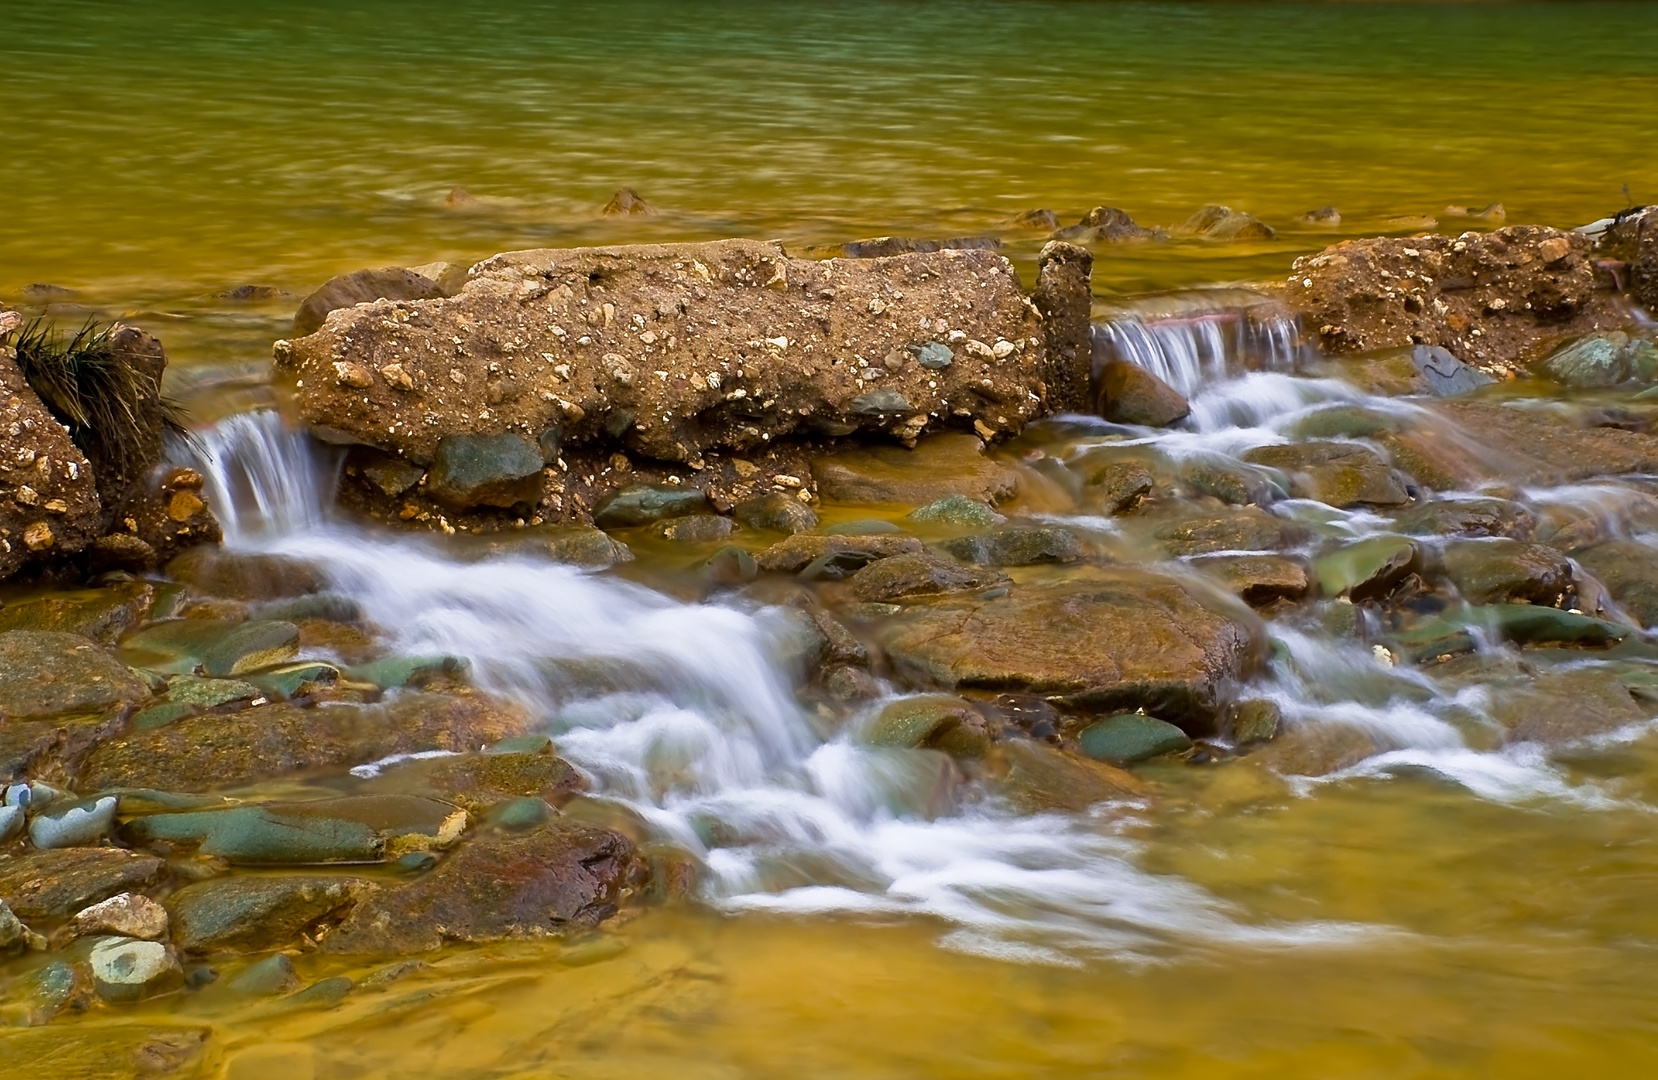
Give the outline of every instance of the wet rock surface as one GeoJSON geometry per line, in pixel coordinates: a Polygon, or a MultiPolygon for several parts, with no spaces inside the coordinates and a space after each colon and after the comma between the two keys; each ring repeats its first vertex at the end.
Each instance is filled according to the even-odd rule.
{"type": "Polygon", "coordinates": [[[881,630],[882,643],[896,669],[922,682],[940,686],[1021,691],[1062,698],[1080,710],[1141,709],[1195,731],[1212,727],[1222,686],[1249,666],[1254,647],[1252,630],[1204,606],[1176,581],[1152,573],[1101,570],[1092,578],[1047,588],[1019,587],[1006,597],[989,600],[945,600],[895,616],[881,630]]]}
{"type": "Polygon", "coordinates": [[[160,858],[125,850],[93,847],[40,851],[0,859],[0,899],[22,918],[67,918],[89,906],[122,893],[144,889],[157,882],[164,868],[160,858]]]}
{"type": "Polygon", "coordinates": [[[616,831],[556,820],[547,825],[521,833],[476,837],[418,880],[400,888],[381,891],[361,902],[324,942],[330,952],[412,953],[430,951],[449,941],[472,942],[563,934],[590,928],[612,915],[633,869],[634,846],[616,831]]]}
{"type": "Polygon", "coordinates": [[[0,715],[5,721],[98,712],[124,708],[148,696],[148,686],[94,642],[74,634],[17,630],[0,633],[0,715]]]}

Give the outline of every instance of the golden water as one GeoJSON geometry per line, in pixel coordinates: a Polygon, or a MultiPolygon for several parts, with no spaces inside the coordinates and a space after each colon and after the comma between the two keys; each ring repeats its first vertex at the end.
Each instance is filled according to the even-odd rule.
{"type": "MultiPolygon", "coordinates": [[[[1447,204],[1506,203],[1510,220],[1576,225],[1635,200],[1658,201],[1658,8],[1637,4],[1169,4],[1028,2],[618,3],[610,4],[81,2],[7,6],[1,35],[0,298],[42,281],[79,291],[59,317],[127,311],[169,344],[175,388],[204,420],[261,402],[264,363],[297,298],[331,274],[361,266],[474,258],[521,246],[749,235],[811,245],[882,233],[934,236],[980,233],[1035,205],[1073,219],[1097,202],[1123,206],[1145,224],[1175,224],[1204,201],[1225,201],[1282,227],[1279,241],[1233,249],[1186,243],[1102,253],[1100,293],[1266,277],[1338,237],[1390,230],[1393,217],[1440,215],[1447,204]],[[662,207],[661,217],[607,223],[595,211],[623,183],[662,207]],[[238,306],[215,294],[251,282],[297,296],[238,306]],[[1337,231],[1295,224],[1303,211],[1333,202],[1346,218],[1337,231]],[[459,184],[479,201],[454,208],[444,195],[459,184]]],[[[940,948],[943,924],[718,915],[691,906],[649,910],[593,942],[462,951],[326,1010],[235,1007],[212,989],[53,1025],[63,1056],[39,1058],[32,1075],[122,1075],[124,1064],[77,1074],[72,1047],[130,1022],[211,1026],[200,1074],[245,1077],[1061,1077],[1647,1077],[1658,1065],[1658,740],[1580,755],[1571,766],[1609,795],[1607,805],[1490,801],[1430,775],[1338,782],[1299,793],[1247,761],[1222,767],[1150,769],[1160,795],[1131,820],[1101,821],[1138,841],[1140,868],[1208,890],[1240,925],[1356,924],[1320,943],[1258,945],[1146,940],[1127,957],[1079,957],[1072,967],[988,960],[940,948]]],[[[370,972],[311,955],[298,961],[306,978],[370,972]]],[[[1027,267],[1035,238],[1010,249],[1027,267]]]]}

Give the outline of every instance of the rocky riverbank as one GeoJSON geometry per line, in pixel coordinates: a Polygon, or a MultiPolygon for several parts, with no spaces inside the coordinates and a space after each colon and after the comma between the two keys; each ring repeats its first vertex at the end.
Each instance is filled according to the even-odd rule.
{"type": "MultiPolygon", "coordinates": [[[[1570,742],[1645,718],[1653,700],[1658,552],[1638,539],[1658,518],[1639,477],[1658,473],[1658,358],[1634,305],[1653,306],[1655,212],[1622,214],[1590,235],[1534,228],[1338,245],[1244,306],[1146,317],[1146,333],[1244,332],[1267,318],[1304,332],[1272,361],[1363,386],[1227,452],[1158,440],[1216,431],[1222,406],[1174,387],[1089,326],[1088,250],[1060,239],[1046,248],[1033,296],[994,251],[949,249],[816,263],[755,242],[509,253],[475,266],[466,282],[379,273],[306,305],[311,332],[276,345],[300,418],[321,441],[346,446],[341,503],[400,527],[479,535],[434,539],[451,565],[611,567],[676,596],[769,611],[786,693],[820,733],[887,762],[900,812],[929,817],[974,800],[1024,813],[1168,797],[1183,763],[1322,775],[1384,749],[1373,730],[1305,723],[1284,684],[1323,676],[1283,641],[1315,635],[1443,689],[1501,688],[1476,745],[1570,742]],[[1553,489],[1596,483],[1598,503],[1553,489]]],[[[75,586],[15,593],[0,610],[0,945],[0,1016],[21,1023],[183,991],[326,1005],[358,989],[341,977],[301,985],[292,959],[305,955],[404,958],[483,941],[578,936],[638,907],[697,895],[721,849],[759,843],[746,821],[696,818],[693,832],[671,835],[603,788],[604,771],[543,734],[567,703],[676,693],[671,664],[610,652],[537,658],[548,716],[527,710],[522,685],[474,679],[471,656],[407,652],[338,568],[315,556],[218,548],[202,471],[162,463],[158,344],[123,329],[109,347],[151,365],[142,454],[117,460],[55,413],[14,353],[0,361],[15,420],[3,444],[8,574],[56,573],[75,586]]],[[[718,694],[681,695],[716,713],[718,694]]]]}

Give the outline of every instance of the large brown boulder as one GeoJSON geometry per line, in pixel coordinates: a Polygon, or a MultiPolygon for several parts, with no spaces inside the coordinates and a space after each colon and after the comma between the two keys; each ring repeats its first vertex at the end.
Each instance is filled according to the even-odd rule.
{"type": "Polygon", "coordinates": [[[988,250],[946,250],[873,259],[813,261],[789,257],[775,245],[732,239],[713,243],[523,251],[499,255],[476,266],[466,289],[452,299],[381,301],[335,313],[314,334],[275,345],[279,369],[294,377],[300,414],[330,437],[374,446],[423,466],[432,462],[445,436],[514,434],[567,456],[586,447],[617,446],[643,458],[704,468],[706,453],[764,451],[779,440],[878,432],[908,443],[929,429],[956,427],[988,437],[1015,433],[1042,408],[1046,363],[1040,315],[1024,296],[1008,260],[988,250]]]}
{"type": "Polygon", "coordinates": [[[1438,235],[1346,241],[1313,256],[1299,259],[1280,293],[1331,352],[1364,352],[1423,344],[1441,346],[1466,363],[1489,373],[1518,373],[1552,338],[1622,325],[1627,319],[1616,309],[1610,281],[1595,272],[1588,237],[1543,226],[1515,226],[1488,234],[1438,235]]]}
{"type": "Polygon", "coordinates": [[[1137,570],[1101,570],[1086,578],[1050,586],[1020,585],[1001,598],[963,597],[912,608],[888,620],[879,631],[888,658],[900,675],[919,685],[1021,691],[1060,699],[1069,707],[1090,711],[1144,711],[1195,732],[1211,731],[1227,685],[1250,666],[1255,654],[1254,632],[1240,621],[1207,607],[1175,579],[1137,570]]]}
{"type": "Polygon", "coordinates": [[[432,951],[451,941],[479,942],[522,937],[554,936],[592,928],[615,913],[635,863],[634,845],[624,836],[612,830],[557,819],[528,832],[476,836],[443,859],[438,867],[411,884],[365,898],[323,943],[331,952],[388,954],[432,951]]]}

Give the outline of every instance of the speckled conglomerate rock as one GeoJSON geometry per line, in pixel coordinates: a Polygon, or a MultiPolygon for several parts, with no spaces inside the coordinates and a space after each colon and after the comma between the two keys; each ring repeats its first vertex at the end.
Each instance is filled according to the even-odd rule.
{"type": "Polygon", "coordinates": [[[1294,271],[1278,291],[1330,352],[1363,352],[1422,344],[1442,346],[1465,362],[1494,375],[1512,376],[1561,337],[1626,324],[1629,316],[1619,308],[1611,276],[1596,269],[1591,241],[1585,236],[1541,226],[1515,226],[1487,234],[1437,235],[1347,241],[1295,262],[1294,271]]]}
{"type": "MultiPolygon", "coordinates": [[[[735,457],[762,458],[780,446],[873,432],[910,444],[924,432],[952,428],[988,438],[1014,434],[1044,408],[1049,372],[1040,315],[1023,294],[1010,263],[992,251],[949,250],[872,259],[814,261],[789,257],[775,245],[743,240],[708,243],[512,252],[479,263],[464,291],[451,299],[376,302],[331,312],[317,333],[275,345],[278,369],[294,380],[300,417],[324,437],[371,446],[425,467],[445,435],[515,433],[547,453],[551,496],[562,490],[557,458],[623,451],[638,462],[670,463],[690,484],[735,457]]],[[[551,497],[541,509],[551,517],[559,508],[551,497]]]]}
{"type": "Polygon", "coordinates": [[[64,426],[51,415],[27,383],[9,349],[0,351],[0,579],[8,578],[27,562],[53,559],[78,552],[99,533],[102,509],[92,469],[64,426]]]}

